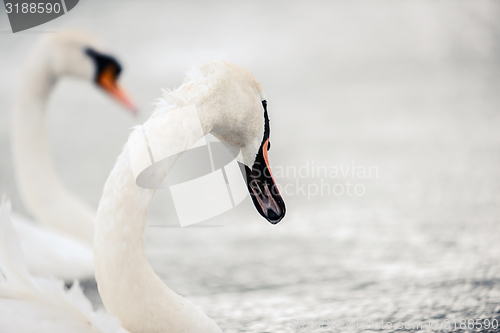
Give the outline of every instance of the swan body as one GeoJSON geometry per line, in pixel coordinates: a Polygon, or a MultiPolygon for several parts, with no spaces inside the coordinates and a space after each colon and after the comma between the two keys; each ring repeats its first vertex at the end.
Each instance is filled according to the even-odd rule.
{"type": "Polygon", "coordinates": [[[0,206],[0,332],[5,333],[65,333],[69,332],[76,333],[127,333],[124,329],[120,327],[119,321],[102,312],[98,313],[94,312],[90,303],[85,297],[76,281],[69,291],[65,289],[63,281],[46,278],[39,278],[31,276],[24,261],[23,254],[17,234],[13,226],[10,214],[10,203],[4,201],[0,206]]]}
{"type": "Polygon", "coordinates": [[[115,82],[121,68],[114,58],[97,52],[103,48],[90,36],[80,32],[68,31],[51,35],[41,40],[27,61],[24,74],[16,96],[12,122],[12,146],[14,165],[19,190],[24,203],[35,219],[46,231],[14,219],[14,225],[23,240],[23,247],[26,251],[27,263],[33,273],[42,273],[64,278],[86,278],[93,275],[92,248],[95,214],[91,208],[68,190],[56,173],[49,154],[45,124],[46,106],[52,90],[59,79],[64,76],[74,76],[91,82],[93,80],[111,94],[122,101],[128,107],[132,107],[131,103],[117,86],[115,82]],[[30,257],[37,254],[38,245],[42,245],[46,255],[41,269],[40,263],[36,264],[37,259],[30,257]],[[72,265],[62,265],[73,253],[75,260],[72,265]],[[66,251],[60,252],[60,246],[66,246],[66,251]],[[58,232],[49,237],[49,232],[58,232]]]}
{"type": "Polygon", "coordinates": [[[30,273],[36,276],[43,276],[47,277],[54,276],[67,281],[71,281],[75,279],[92,279],[94,275],[93,262],[93,251],[87,245],[58,233],[49,231],[39,227],[32,221],[19,214],[11,213],[11,220],[18,234],[21,248],[24,255],[25,261],[30,273]]]}

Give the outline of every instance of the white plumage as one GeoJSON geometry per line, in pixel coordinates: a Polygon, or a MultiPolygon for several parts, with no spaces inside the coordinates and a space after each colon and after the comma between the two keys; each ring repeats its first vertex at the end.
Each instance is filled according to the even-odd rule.
{"type": "Polygon", "coordinates": [[[68,281],[75,279],[92,279],[94,270],[93,267],[93,252],[89,247],[75,239],[68,238],[68,237],[55,231],[49,231],[41,228],[32,221],[21,215],[12,212],[11,216],[12,222],[19,236],[20,243],[25,260],[30,273],[36,276],[55,277],[68,281]]]}
{"type": "Polygon", "coordinates": [[[98,313],[93,311],[91,304],[83,294],[78,282],[74,283],[70,290],[65,289],[64,281],[54,279],[31,276],[28,271],[16,232],[12,224],[10,213],[10,203],[4,201],[0,206],[0,332],[5,333],[95,333],[99,332],[106,333],[123,333],[127,332],[120,327],[119,321],[103,312],[98,313]]]}

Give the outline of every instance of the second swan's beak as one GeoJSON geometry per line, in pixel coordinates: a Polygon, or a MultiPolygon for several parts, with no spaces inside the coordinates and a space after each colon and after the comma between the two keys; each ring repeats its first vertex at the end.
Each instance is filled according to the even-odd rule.
{"type": "Polygon", "coordinates": [[[120,70],[112,66],[108,66],[102,70],[97,79],[97,84],[102,88],[109,94],[128,109],[134,116],[137,112],[137,108],[128,95],[121,87],[119,87],[116,81],[120,70]]]}
{"type": "Polygon", "coordinates": [[[253,166],[252,169],[245,165],[247,186],[254,204],[259,213],[271,223],[276,224],[280,222],[285,215],[286,210],[284,202],[279,192],[271,172],[268,160],[267,153],[269,145],[269,139],[267,139],[260,148],[253,166]]]}

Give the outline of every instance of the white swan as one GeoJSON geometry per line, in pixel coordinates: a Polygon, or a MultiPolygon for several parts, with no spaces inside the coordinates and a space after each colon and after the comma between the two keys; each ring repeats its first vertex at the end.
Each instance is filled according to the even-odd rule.
{"type": "MultiPolygon", "coordinates": [[[[138,143],[136,139],[142,135],[142,130],[157,124],[158,118],[162,119],[164,131],[161,155],[166,156],[171,152],[187,149],[200,139],[200,134],[180,113],[168,111],[190,105],[196,106],[203,131],[202,136],[209,132],[224,142],[238,146],[241,150],[241,162],[245,165],[247,185],[257,210],[271,223],[276,224],[285,216],[285,206],[270,172],[267,155],[270,131],[265,98],[260,85],[248,71],[236,65],[223,62],[215,62],[210,64],[194,66],[187,79],[176,91],[165,94],[165,106],[159,107],[142,127],[133,131],[105,184],[97,215],[94,249],[95,255],[96,278],[102,300],[110,314],[120,319],[123,328],[132,333],[208,333],[221,332],[220,328],[194,305],[167,287],[154,272],[146,258],[143,243],[148,208],[155,191],[138,187],[132,171],[128,148],[138,143]]],[[[28,317],[21,321],[26,312],[22,306],[31,306],[30,302],[26,301],[7,317],[0,311],[0,326],[14,319],[19,326],[17,332],[29,332],[44,315],[35,311],[28,311],[28,317]]],[[[8,282],[10,278],[16,282],[16,275],[6,274],[0,260],[0,266],[8,282]]],[[[76,314],[61,323],[61,329],[73,319],[76,314]]],[[[25,300],[21,295],[15,294],[13,298],[25,300]]],[[[0,299],[0,310],[3,302],[9,300],[0,299]]]]}
{"type": "Polygon", "coordinates": [[[204,134],[211,133],[223,142],[230,143],[240,147],[242,160],[246,170],[248,188],[258,212],[271,223],[278,223],[285,215],[285,206],[270,172],[267,155],[270,131],[265,98],[262,88],[250,72],[236,65],[224,62],[215,62],[209,64],[196,66],[189,72],[186,81],[174,92],[166,93],[164,106],[157,110],[143,126],[134,130],[128,143],[119,157],[105,185],[97,213],[94,249],[95,258],[96,278],[100,295],[109,313],[119,318],[124,328],[134,333],[145,332],[200,333],[221,332],[219,328],[196,307],[167,287],[155,273],[146,259],[143,243],[147,212],[155,191],[138,187],[132,173],[129,151],[130,144],[136,144],[143,131],[154,125],[157,115],[162,114],[162,121],[172,115],[163,130],[164,145],[158,155],[167,156],[171,153],[185,150],[200,139],[200,132],[177,113],[167,111],[192,105],[196,107],[204,134]]]}
{"type": "Polygon", "coordinates": [[[51,275],[66,279],[87,278],[93,276],[92,250],[95,214],[89,207],[66,188],[57,175],[52,165],[48,151],[45,127],[46,104],[53,88],[60,77],[72,76],[95,82],[107,92],[125,105],[129,109],[136,110],[126,95],[115,83],[122,69],[116,59],[99,51],[103,48],[90,36],[80,32],[68,31],[54,34],[42,39],[30,56],[16,97],[12,121],[12,147],[14,163],[18,186],[25,205],[39,223],[49,230],[43,230],[21,217],[13,214],[13,222],[20,236],[30,272],[37,275],[51,275]]]}

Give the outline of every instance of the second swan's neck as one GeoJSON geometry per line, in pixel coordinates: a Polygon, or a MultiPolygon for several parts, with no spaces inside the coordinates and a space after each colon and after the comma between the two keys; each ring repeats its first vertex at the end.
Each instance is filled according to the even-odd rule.
{"type": "MultiPolygon", "coordinates": [[[[33,57],[29,61],[17,93],[12,120],[12,148],[14,163],[19,189],[24,200],[25,205],[35,218],[47,227],[61,231],[91,245],[93,240],[93,230],[94,216],[89,208],[71,193],[67,189],[60,180],[53,167],[48,148],[45,121],[46,105],[57,78],[50,70],[49,60],[44,49],[39,48],[33,57]]],[[[73,155],[73,151],[67,153],[73,155]]]]}

